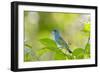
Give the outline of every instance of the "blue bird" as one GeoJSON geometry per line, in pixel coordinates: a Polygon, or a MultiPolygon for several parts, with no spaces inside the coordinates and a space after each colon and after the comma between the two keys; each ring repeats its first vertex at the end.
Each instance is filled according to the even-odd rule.
{"type": "Polygon", "coordinates": [[[56,29],[52,31],[54,38],[55,43],[56,41],[57,46],[62,48],[66,48],[66,49],[69,53],[73,53],[72,52],[69,48],[68,44],[64,41],[60,34],[58,30],[57,31],[56,29]]]}

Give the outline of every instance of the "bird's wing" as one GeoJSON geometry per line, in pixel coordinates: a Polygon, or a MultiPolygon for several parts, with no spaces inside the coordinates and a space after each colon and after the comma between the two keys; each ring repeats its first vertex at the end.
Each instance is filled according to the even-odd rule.
{"type": "Polygon", "coordinates": [[[64,41],[62,37],[59,37],[58,41],[57,39],[58,44],[62,46],[64,48],[66,48],[71,54],[71,49],[70,51],[68,44],[64,41]]]}
{"type": "Polygon", "coordinates": [[[59,45],[62,45],[62,47],[69,48],[67,44],[63,39],[64,38],[60,37],[59,38],[57,41],[59,45]]]}

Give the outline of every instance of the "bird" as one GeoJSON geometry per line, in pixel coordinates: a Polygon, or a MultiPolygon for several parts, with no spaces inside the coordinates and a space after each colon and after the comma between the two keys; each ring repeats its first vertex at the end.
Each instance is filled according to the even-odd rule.
{"type": "Polygon", "coordinates": [[[72,52],[69,47],[68,45],[61,36],[58,30],[56,29],[55,28],[52,32],[54,40],[56,43],[58,47],[65,48],[69,53],[73,53],[72,52]]]}

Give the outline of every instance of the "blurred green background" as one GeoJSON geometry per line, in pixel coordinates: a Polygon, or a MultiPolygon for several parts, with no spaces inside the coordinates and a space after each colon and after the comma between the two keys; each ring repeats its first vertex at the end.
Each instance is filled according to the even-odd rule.
{"type": "MultiPolygon", "coordinates": [[[[88,47],[90,47],[85,45],[90,44],[86,42],[90,39],[87,39],[91,36],[89,35],[90,33],[90,14],[76,13],[64,13],[58,12],[60,13],[56,12],[38,12],[28,11],[24,11],[24,60],[25,62],[34,61],[40,61],[57,60],[67,60],[64,56],[63,56],[59,54],[55,56],[59,57],[63,57],[65,58],[54,58],[55,54],[54,52],[49,50],[50,49],[46,49],[40,50],[46,46],[47,45],[43,45],[40,41],[40,39],[44,39],[46,38],[54,40],[53,39],[52,30],[56,29],[59,30],[60,33],[63,38],[68,44],[72,51],[73,51],[77,48],[82,48],[84,50],[84,48],[88,47]]],[[[88,55],[86,54],[87,55],[83,58],[82,56],[83,60],[84,58],[90,58],[90,50],[88,51],[89,56],[87,57],[85,57],[88,55]]],[[[48,42],[47,42],[50,46],[52,44],[48,42]]],[[[74,56],[76,52],[78,54],[76,50],[74,54],[74,56]]],[[[83,51],[80,53],[83,53],[84,55],[83,51]]],[[[79,49],[78,51],[80,51],[79,49]]]]}

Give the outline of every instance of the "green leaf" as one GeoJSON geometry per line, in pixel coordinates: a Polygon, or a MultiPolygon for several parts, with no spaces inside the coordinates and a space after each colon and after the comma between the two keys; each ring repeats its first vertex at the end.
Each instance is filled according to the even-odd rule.
{"type": "Polygon", "coordinates": [[[24,61],[27,61],[25,62],[30,61],[34,61],[36,59],[29,53],[25,54],[24,55],[24,61]]]}
{"type": "Polygon", "coordinates": [[[74,57],[73,56],[69,54],[65,54],[65,53],[60,50],[62,49],[56,48],[47,48],[49,49],[55,53],[54,58],[56,60],[63,60],[70,59],[74,59],[74,57]]]}
{"type": "Polygon", "coordinates": [[[58,48],[47,47],[47,49],[48,49],[55,53],[62,54],[66,56],[66,54],[64,53],[58,48]]]}
{"type": "Polygon", "coordinates": [[[28,53],[24,55],[24,61],[31,61],[31,58],[29,54],[28,53]]]}
{"type": "Polygon", "coordinates": [[[47,47],[50,47],[57,48],[57,46],[54,40],[52,40],[48,38],[43,38],[45,39],[40,39],[40,42],[47,47]]]}
{"type": "Polygon", "coordinates": [[[75,56],[76,59],[83,59],[84,57],[84,49],[80,48],[78,48],[74,50],[72,54],[74,56],[75,56]]]}
{"type": "Polygon", "coordinates": [[[90,58],[90,44],[88,42],[85,47],[85,58],[90,58]]]}
{"type": "Polygon", "coordinates": [[[44,38],[46,39],[42,39],[39,41],[47,47],[44,47],[54,52],[58,52],[56,53],[60,52],[58,53],[63,53],[57,46],[54,40],[48,39],[50,38],[44,38]]]}
{"type": "Polygon", "coordinates": [[[90,32],[90,23],[89,22],[84,24],[84,30],[83,28],[84,32],[90,32]]]}
{"type": "Polygon", "coordinates": [[[46,47],[44,48],[43,48],[39,50],[38,50],[37,54],[40,56],[41,56],[47,52],[51,52],[56,53],[54,55],[54,59],[57,60],[65,60],[66,58],[66,54],[65,54],[58,48],[46,47]]]}
{"type": "Polygon", "coordinates": [[[85,47],[85,52],[89,54],[90,52],[90,44],[88,42],[85,47]]]}
{"type": "Polygon", "coordinates": [[[84,58],[86,59],[90,58],[90,54],[85,53],[84,58]]]}
{"type": "Polygon", "coordinates": [[[70,60],[74,59],[73,55],[68,54],[65,56],[67,57],[65,58],[70,60]]]}
{"type": "Polygon", "coordinates": [[[66,60],[66,56],[62,53],[55,53],[54,58],[56,60],[66,60]]]}
{"type": "Polygon", "coordinates": [[[46,48],[41,48],[43,49],[39,49],[37,52],[37,55],[40,56],[41,56],[47,52],[50,52],[50,50],[46,48]]]}

